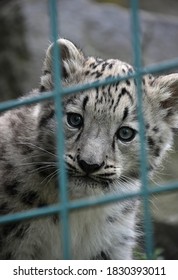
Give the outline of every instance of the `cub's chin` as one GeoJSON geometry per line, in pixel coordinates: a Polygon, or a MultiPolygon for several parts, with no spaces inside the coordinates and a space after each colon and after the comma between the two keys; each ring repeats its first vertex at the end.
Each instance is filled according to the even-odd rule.
{"type": "Polygon", "coordinates": [[[68,179],[68,188],[71,198],[76,199],[93,196],[100,195],[104,194],[104,193],[108,192],[109,188],[109,186],[107,182],[100,181],[87,176],[69,176],[68,179]]]}

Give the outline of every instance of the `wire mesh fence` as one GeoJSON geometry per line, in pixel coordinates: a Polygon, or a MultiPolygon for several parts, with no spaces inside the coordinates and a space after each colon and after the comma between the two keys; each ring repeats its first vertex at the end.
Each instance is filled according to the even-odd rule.
{"type": "Polygon", "coordinates": [[[71,259],[69,215],[70,211],[74,211],[78,209],[82,209],[98,205],[102,205],[132,198],[139,197],[143,200],[144,218],[145,246],[146,255],[149,260],[153,258],[154,243],[153,238],[152,222],[150,210],[150,195],[178,189],[178,182],[167,185],[163,185],[153,188],[149,185],[147,174],[147,156],[145,144],[144,127],[145,127],[142,112],[141,83],[141,77],[148,73],[153,73],[152,74],[170,69],[175,69],[178,65],[178,59],[162,63],[148,67],[142,67],[141,62],[140,30],[139,11],[139,0],[130,0],[130,11],[131,25],[132,43],[133,57],[135,72],[123,77],[108,79],[104,81],[67,88],[62,88],[61,79],[61,70],[59,62],[60,60],[60,53],[56,42],[57,42],[59,32],[58,27],[58,17],[57,13],[58,9],[57,0],[49,0],[48,4],[50,19],[51,39],[54,43],[53,68],[54,66],[54,89],[52,92],[44,93],[43,95],[26,98],[22,100],[11,100],[0,104],[0,112],[25,105],[40,102],[44,100],[53,99],[55,103],[57,122],[57,145],[58,163],[60,170],[60,177],[58,173],[58,182],[60,199],[60,203],[38,209],[34,209],[29,211],[6,215],[0,217],[0,224],[9,223],[9,222],[51,215],[56,213],[60,215],[62,225],[63,247],[63,255],[64,259],[71,259]],[[84,199],[72,201],[69,201],[67,189],[67,175],[63,159],[64,143],[64,136],[61,129],[62,123],[62,96],[97,87],[114,83],[114,82],[128,79],[129,78],[135,78],[137,84],[139,128],[140,140],[140,175],[142,187],[140,191],[119,195],[107,195],[104,197],[98,197],[90,199],[84,199]]]}

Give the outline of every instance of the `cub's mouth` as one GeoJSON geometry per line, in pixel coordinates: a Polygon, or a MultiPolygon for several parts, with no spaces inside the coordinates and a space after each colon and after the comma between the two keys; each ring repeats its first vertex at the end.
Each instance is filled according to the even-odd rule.
{"type": "Polygon", "coordinates": [[[66,161],[65,161],[68,177],[69,183],[75,183],[75,188],[76,187],[80,187],[93,188],[100,188],[104,189],[109,188],[109,184],[112,184],[116,179],[116,174],[113,169],[109,170],[110,165],[106,168],[105,169],[104,162],[100,165],[94,164],[90,164],[90,165],[83,161],[79,159],[78,159],[74,161],[81,164],[73,164],[74,160],[70,162],[68,157],[66,161]],[[78,183],[78,186],[76,186],[78,183]]]}
{"type": "Polygon", "coordinates": [[[89,188],[96,189],[108,189],[111,182],[111,180],[109,181],[106,179],[102,179],[98,177],[93,175],[83,174],[82,175],[80,174],[68,173],[68,177],[69,185],[72,184],[73,186],[73,183],[78,190],[78,188],[91,189],[89,188]]]}
{"type": "Polygon", "coordinates": [[[87,181],[89,180],[99,182],[112,182],[114,180],[115,174],[115,173],[96,172],[93,172],[93,173],[85,171],[86,172],[82,172],[76,168],[75,170],[71,170],[71,168],[66,168],[68,176],[71,177],[80,178],[87,181]]]}

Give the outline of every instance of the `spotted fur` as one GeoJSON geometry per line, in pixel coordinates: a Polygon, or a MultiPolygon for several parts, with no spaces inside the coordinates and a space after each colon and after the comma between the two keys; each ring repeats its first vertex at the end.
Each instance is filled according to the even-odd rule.
{"type": "MultiPolygon", "coordinates": [[[[70,200],[114,194],[123,194],[140,189],[139,169],[140,167],[136,83],[133,78],[114,83],[63,97],[63,127],[65,135],[65,146],[64,159],[68,174],[68,192],[70,200]]],[[[57,176],[56,127],[55,104],[50,100],[36,104],[24,106],[0,115],[0,215],[44,207],[58,202],[57,176]]],[[[131,259],[137,236],[136,223],[139,203],[136,199],[79,210],[70,213],[71,244],[72,258],[77,259],[131,259]]],[[[143,110],[145,121],[145,138],[147,142],[148,162],[148,172],[151,177],[160,164],[166,152],[171,148],[173,140],[173,132],[177,125],[177,109],[178,73],[164,76],[156,77],[149,75],[142,78],[142,92],[143,110]]],[[[0,225],[0,259],[62,259],[62,243],[60,228],[60,217],[55,214],[46,217],[0,225]]],[[[87,57],[72,43],[61,38],[58,42],[61,48],[63,78],[62,83],[64,88],[107,79],[111,77],[121,77],[130,73],[135,73],[133,67],[124,62],[114,59],[103,60],[99,58],[87,57]]],[[[32,92],[29,96],[43,95],[45,91],[53,90],[52,52],[53,44],[47,50],[39,89],[32,92]]]]}

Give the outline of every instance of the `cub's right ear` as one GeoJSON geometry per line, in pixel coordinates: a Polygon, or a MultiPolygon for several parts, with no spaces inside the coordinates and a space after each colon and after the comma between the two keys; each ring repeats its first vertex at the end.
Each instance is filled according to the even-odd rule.
{"type": "MultiPolygon", "coordinates": [[[[70,79],[71,76],[77,71],[79,71],[83,64],[84,60],[84,56],[81,50],[76,47],[71,41],[64,39],[59,39],[57,42],[60,48],[61,61],[62,77],[65,79],[70,79]]],[[[43,66],[43,75],[50,74],[52,74],[53,70],[52,60],[53,54],[53,50],[54,44],[51,44],[47,50],[43,66]]]]}

